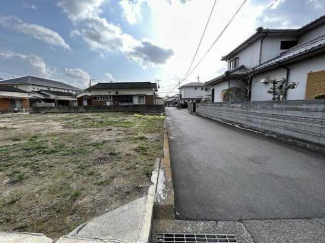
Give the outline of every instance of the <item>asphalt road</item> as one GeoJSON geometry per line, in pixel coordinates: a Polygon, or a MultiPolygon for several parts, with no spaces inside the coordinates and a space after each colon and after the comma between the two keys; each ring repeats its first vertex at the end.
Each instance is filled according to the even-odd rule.
{"type": "Polygon", "coordinates": [[[287,144],[266,136],[219,123],[194,115],[189,114],[186,110],[178,110],[174,108],[167,108],[171,158],[175,193],[175,200],[176,214],[179,219],[196,220],[226,220],[257,219],[310,218],[325,217],[325,156],[302,148],[287,144]]]}

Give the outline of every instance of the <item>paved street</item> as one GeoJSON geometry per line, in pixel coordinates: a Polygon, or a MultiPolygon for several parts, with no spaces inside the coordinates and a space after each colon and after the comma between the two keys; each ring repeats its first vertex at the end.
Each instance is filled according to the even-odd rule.
{"type": "Polygon", "coordinates": [[[310,218],[325,217],[325,156],[258,134],[212,121],[190,114],[185,110],[178,110],[174,108],[167,108],[170,140],[170,146],[175,192],[175,205],[178,218],[193,220],[223,220],[256,219],[310,218]]]}

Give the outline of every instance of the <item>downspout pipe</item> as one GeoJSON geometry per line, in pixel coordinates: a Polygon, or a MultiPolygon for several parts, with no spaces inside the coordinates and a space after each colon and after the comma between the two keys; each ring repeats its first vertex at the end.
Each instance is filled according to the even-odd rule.
{"type": "Polygon", "coordinates": [[[263,47],[264,39],[268,36],[268,32],[266,32],[265,35],[261,40],[260,48],[259,59],[259,65],[263,64],[262,63],[262,59],[263,47]]]}

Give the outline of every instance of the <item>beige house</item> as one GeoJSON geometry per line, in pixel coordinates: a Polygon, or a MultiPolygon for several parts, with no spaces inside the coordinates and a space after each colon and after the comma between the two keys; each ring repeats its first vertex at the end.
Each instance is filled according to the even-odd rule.
{"type": "Polygon", "coordinates": [[[88,88],[81,93],[77,95],[78,99],[78,106],[102,106],[135,105],[157,105],[161,103],[161,99],[156,96],[157,88],[157,84],[149,82],[112,82],[110,83],[99,83],[95,85],[88,88]]]}

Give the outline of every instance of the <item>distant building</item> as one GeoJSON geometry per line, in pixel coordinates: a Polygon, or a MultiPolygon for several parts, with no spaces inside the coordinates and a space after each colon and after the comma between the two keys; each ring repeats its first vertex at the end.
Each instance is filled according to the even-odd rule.
{"type": "Polygon", "coordinates": [[[228,62],[228,71],[224,74],[206,83],[211,86],[212,102],[222,102],[224,93],[230,88],[235,87],[243,89],[247,94],[247,98],[253,101],[261,101],[272,100],[272,94],[267,93],[271,86],[270,80],[275,80],[279,82],[285,78],[288,83],[295,82],[299,84],[295,90],[289,90],[287,94],[284,98],[288,100],[296,100],[311,99],[318,94],[325,94],[325,15],[298,29],[268,29],[258,28],[257,32],[228,54],[221,59],[228,62]]]}
{"type": "Polygon", "coordinates": [[[29,100],[29,94],[28,92],[14,87],[6,86],[0,86],[0,113],[11,112],[19,111],[28,110],[30,105],[29,100]]]}
{"type": "Polygon", "coordinates": [[[95,85],[88,88],[78,95],[78,106],[106,106],[131,105],[157,105],[161,103],[161,99],[156,97],[157,85],[156,83],[146,82],[113,82],[109,83],[99,83],[95,85]]]}
{"type": "Polygon", "coordinates": [[[192,102],[198,99],[205,100],[210,100],[210,86],[200,82],[191,82],[180,87],[179,90],[180,99],[181,103],[187,103],[192,102]]]}
{"type": "Polygon", "coordinates": [[[1,81],[0,86],[8,86],[12,87],[28,92],[30,101],[30,106],[45,106],[49,107],[64,106],[77,106],[77,99],[76,95],[81,92],[81,89],[72,86],[62,82],[46,79],[30,76],[25,77],[18,78],[7,80],[1,81]]]}
{"type": "Polygon", "coordinates": [[[177,107],[177,106],[179,102],[179,94],[176,94],[170,97],[166,97],[165,100],[165,106],[170,107],[177,107]]]}

